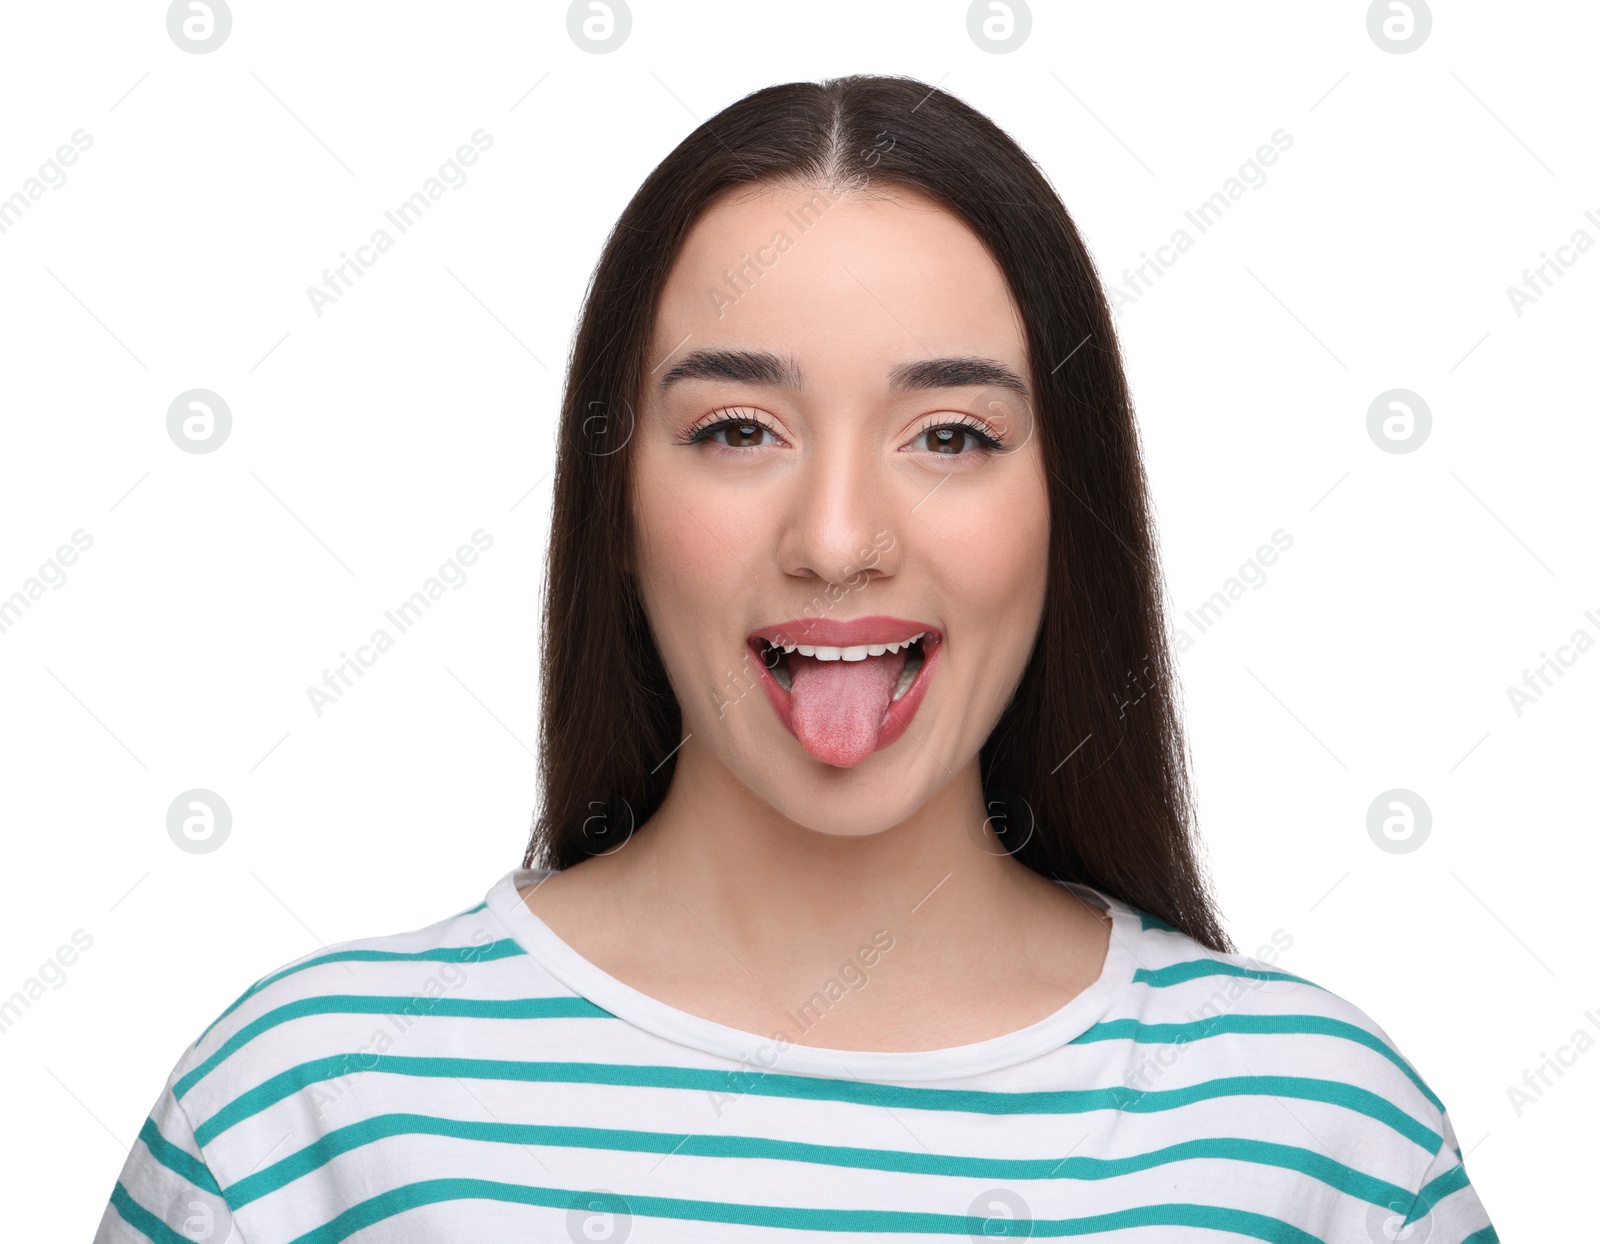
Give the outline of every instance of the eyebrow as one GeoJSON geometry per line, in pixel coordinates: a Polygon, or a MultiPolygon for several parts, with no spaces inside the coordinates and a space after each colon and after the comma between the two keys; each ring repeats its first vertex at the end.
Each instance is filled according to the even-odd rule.
{"type": "MultiPolygon", "coordinates": [[[[663,392],[677,382],[693,379],[725,380],[796,390],[805,388],[802,371],[793,359],[762,350],[702,349],[688,353],[662,376],[659,389],[663,392]]],[[[901,363],[889,371],[889,389],[894,392],[976,386],[1001,387],[1029,398],[1029,387],[1014,369],[996,360],[973,356],[954,356],[901,363]]]]}

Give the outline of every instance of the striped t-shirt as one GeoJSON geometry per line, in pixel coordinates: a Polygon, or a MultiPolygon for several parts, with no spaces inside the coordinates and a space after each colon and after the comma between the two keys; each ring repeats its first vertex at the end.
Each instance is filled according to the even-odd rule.
{"type": "Polygon", "coordinates": [[[545,870],[513,868],[471,909],[416,931],[344,942],[295,960],[252,984],[182,1055],[143,1127],[109,1200],[96,1243],[403,1244],[432,1241],[681,1244],[819,1239],[980,1241],[993,1236],[1074,1237],[1107,1244],[1168,1244],[1175,1240],[1446,1244],[1498,1240],[1471,1184],[1444,1106],[1384,1032],[1358,1008],[1304,979],[1240,955],[1222,955],[1117,899],[1082,884],[1069,887],[1113,915],[1107,959],[1095,983],[1050,1017],[991,1040],[920,1052],[854,1052],[794,1041],[893,959],[892,940],[875,942],[789,1015],[796,1025],[785,1041],[744,1032],[671,1008],[606,974],[557,937],[520,899],[545,870]]]}

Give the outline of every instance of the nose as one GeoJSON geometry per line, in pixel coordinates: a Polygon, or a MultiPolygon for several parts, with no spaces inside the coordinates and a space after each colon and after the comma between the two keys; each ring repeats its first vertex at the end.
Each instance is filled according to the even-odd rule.
{"type": "Polygon", "coordinates": [[[874,580],[895,574],[901,554],[900,525],[903,509],[879,447],[849,438],[823,436],[791,479],[781,536],[780,563],[786,574],[859,588],[874,580]]]}

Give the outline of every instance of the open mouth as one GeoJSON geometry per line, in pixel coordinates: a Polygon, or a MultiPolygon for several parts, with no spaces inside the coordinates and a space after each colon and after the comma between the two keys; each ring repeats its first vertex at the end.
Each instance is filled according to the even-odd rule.
{"type": "Polygon", "coordinates": [[[759,680],[782,725],[816,758],[837,767],[850,767],[895,741],[906,730],[926,694],[943,644],[943,633],[928,624],[897,618],[869,617],[844,622],[813,618],[763,628],[746,638],[750,651],[759,663],[759,680]]]}
{"type": "Polygon", "coordinates": [[[912,685],[925,660],[923,641],[927,635],[923,632],[907,640],[896,643],[863,645],[845,647],[818,645],[781,645],[765,640],[756,641],[764,647],[760,654],[762,661],[780,687],[787,691],[792,691],[791,657],[808,658],[820,661],[852,661],[905,652],[905,663],[896,680],[891,697],[891,703],[900,701],[912,685]]]}

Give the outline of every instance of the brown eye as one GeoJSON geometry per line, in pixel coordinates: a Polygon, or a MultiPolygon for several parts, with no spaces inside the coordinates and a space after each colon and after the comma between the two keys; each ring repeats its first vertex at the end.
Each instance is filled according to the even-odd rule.
{"type": "Polygon", "coordinates": [[[721,425],[714,431],[726,434],[728,438],[724,443],[733,448],[757,447],[760,443],[760,438],[768,430],[762,425],[751,422],[732,422],[721,425]]]}
{"type": "Polygon", "coordinates": [[[982,429],[966,423],[948,423],[932,426],[919,433],[917,439],[924,442],[924,448],[943,456],[971,456],[969,451],[975,451],[979,456],[1000,450],[1003,444],[1000,440],[982,429]]]}
{"type": "Polygon", "coordinates": [[[975,439],[965,428],[951,426],[930,429],[926,434],[930,439],[927,446],[937,452],[958,455],[975,439]]]}
{"type": "Polygon", "coordinates": [[[723,413],[720,418],[714,416],[685,433],[676,443],[689,446],[696,446],[709,442],[714,448],[735,451],[761,448],[783,443],[776,430],[760,417],[743,417],[723,413]],[[770,441],[762,441],[763,434],[770,434],[770,441]]]}

